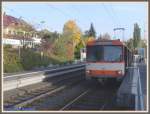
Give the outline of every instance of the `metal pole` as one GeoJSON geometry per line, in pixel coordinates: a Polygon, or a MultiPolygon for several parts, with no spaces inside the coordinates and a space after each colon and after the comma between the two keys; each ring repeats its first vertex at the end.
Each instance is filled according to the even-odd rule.
{"type": "Polygon", "coordinates": [[[19,48],[19,60],[20,58],[20,46],[18,46],[19,48]]]}
{"type": "Polygon", "coordinates": [[[113,29],[115,34],[116,29],[117,30],[122,30],[123,31],[122,36],[122,41],[124,41],[124,32],[125,28],[115,28],[113,29]]]}
{"type": "Polygon", "coordinates": [[[123,30],[122,36],[123,42],[124,40],[124,29],[121,30],[123,30]]]}
{"type": "Polygon", "coordinates": [[[114,29],[114,38],[113,39],[117,38],[116,37],[116,33],[114,29]]]}

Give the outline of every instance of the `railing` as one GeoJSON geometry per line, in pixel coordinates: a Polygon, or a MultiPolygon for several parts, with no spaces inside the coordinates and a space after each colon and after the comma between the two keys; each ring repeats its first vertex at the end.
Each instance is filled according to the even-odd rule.
{"type": "Polygon", "coordinates": [[[134,62],[134,66],[128,68],[128,72],[121,85],[119,89],[118,88],[117,97],[117,103],[119,107],[128,107],[135,110],[139,110],[143,111],[145,110],[144,107],[143,92],[142,94],[141,81],[140,76],[139,69],[136,62],[135,64],[134,62]]]}
{"type": "Polygon", "coordinates": [[[21,74],[12,75],[3,77],[3,90],[5,91],[13,89],[22,87],[28,85],[40,82],[46,79],[47,78],[53,77],[56,76],[63,76],[63,74],[74,72],[81,70],[84,70],[85,68],[85,64],[75,64],[73,65],[65,66],[52,69],[49,69],[40,71],[32,72],[21,74]]]}

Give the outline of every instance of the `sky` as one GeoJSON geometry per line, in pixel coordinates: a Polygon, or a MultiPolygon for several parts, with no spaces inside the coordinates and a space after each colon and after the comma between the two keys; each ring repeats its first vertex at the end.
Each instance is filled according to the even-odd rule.
{"type": "Polygon", "coordinates": [[[133,35],[134,23],[138,23],[138,24],[141,29],[141,33],[142,39],[146,33],[146,37],[148,33],[147,31],[148,25],[148,2],[77,2],[26,2],[3,2],[2,10],[7,14],[18,18],[21,18],[30,23],[38,30],[41,29],[46,28],[51,31],[57,31],[60,33],[62,32],[64,24],[69,20],[74,20],[77,24],[83,33],[84,32],[90,28],[90,25],[92,22],[96,31],[96,35],[98,36],[101,34],[108,33],[113,37],[120,38],[120,40],[123,36],[123,32],[121,31],[116,31],[116,32],[115,36],[113,29],[116,28],[125,28],[124,35],[124,40],[131,39],[133,35]]]}

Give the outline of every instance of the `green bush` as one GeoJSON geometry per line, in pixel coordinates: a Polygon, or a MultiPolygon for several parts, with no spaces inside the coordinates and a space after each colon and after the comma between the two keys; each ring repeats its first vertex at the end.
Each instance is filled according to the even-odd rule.
{"type": "Polygon", "coordinates": [[[25,49],[27,50],[22,50],[21,58],[21,62],[23,66],[23,67],[25,70],[29,70],[35,67],[46,66],[48,66],[50,62],[49,58],[45,56],[41,57],[40,53],[35,52],[29,49],[25,49]]]}
{"type": "Polygon", "coordinates": [[[18,55],[19,55],[19,54],[17,49],[12,49],[11,47],[8,46],[4,47],[4,54],[3,58],[4,62],[4,72],[7,73],[16,72],[26,70],[30,70],[34,68],[35,67],[45,66],[45,67],[49,65],[50,64],[59,64],[63,65],[69,62],[69,60],[68,62],[65,56],[56,55],[50,56],[45,53],[44,54],[41,58],[41,54],[38,52],[36,52],[31,49],[20,49],[21,54],[20,57],[20,59],[18,55]]]}
{"type": "Polygon", "coordinates": [[[3,54],[4,60],[4,72],[16,72],[24,70],[23,69],[22,65],[21,64],[18,55],[17,57],[17,53],[14,53],[4,50],[4,56],[3,54]]]}
{"type": "Polygon", "coordinates": [[[12,48],[12,45],[8,44],[4,45],[4,49],[6,49],[4,50],[12,48]]]}

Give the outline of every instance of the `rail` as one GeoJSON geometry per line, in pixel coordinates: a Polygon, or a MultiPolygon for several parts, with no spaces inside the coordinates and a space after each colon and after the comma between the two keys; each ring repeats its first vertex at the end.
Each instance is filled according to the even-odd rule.
{"type": "Polygon", "coordinates": [[[4,77],[3,78],[3,91],[7,91],[13,89],[18,88],[32,84],[39,83],[37,82],[41,82],[46,79],[51,77],[58,76],[62,76],[64,74],[74,72],[81,70],[84,70],[85,66],[85,64],[76,64],[72,65],[66,66],[59,68],[46,70],[34,72],[26,73],[22,74],[12,75],[4,77]]]}

